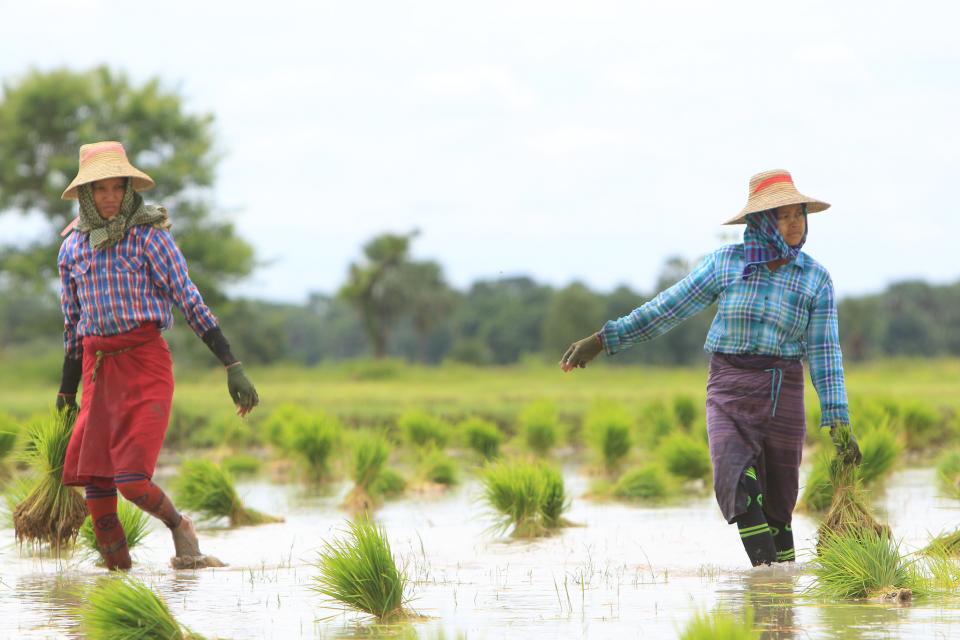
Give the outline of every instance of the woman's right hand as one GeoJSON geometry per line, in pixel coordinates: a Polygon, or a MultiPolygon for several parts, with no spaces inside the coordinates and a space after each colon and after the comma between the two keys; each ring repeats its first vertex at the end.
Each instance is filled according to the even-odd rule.
{"type": "Polygon", "coordinates": [[[585,368],[586,364],[600,353],[603,349],[603,345],[599,334],[593,334],[588,337],[573,343],[564,354],[560,362],[561,369],[566,372],[578,367],[585,368]]]}

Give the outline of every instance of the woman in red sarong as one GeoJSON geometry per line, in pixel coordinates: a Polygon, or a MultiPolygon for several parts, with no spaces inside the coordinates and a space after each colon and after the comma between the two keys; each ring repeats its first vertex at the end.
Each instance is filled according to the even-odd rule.
{"type": "Polygon", "coordinates": [[[66,485],[84,486],[98,544],[108,569],[128,569],[131,565],[125,534],[117,517],[117,492],[164,523],[172,532],[176,554],[171,563],[177,568],[218,565],[218,561],[201,554],[192,521],[181,514],[152,479],[169,420],[174,384],[170,351],[160,332],[173,323],[172,306],[178,307],[191,328],[226,367],[229,393],[242,418],[260,402],[256,391],[189,275],[185,259],[170,234],[170,225],[165,208],[145,205],[139,192],[155,186],[152,179],[129,162],[122,144],[110,141],[81,146],[79,173],[61,197],[80,200],[80,215],[62,234],[66,236],[58,256],[64,326],[65,357],[57,408],[77,410],[76,393],[82,376],[84,392],[64,464],[63,480],[66,485]]]}

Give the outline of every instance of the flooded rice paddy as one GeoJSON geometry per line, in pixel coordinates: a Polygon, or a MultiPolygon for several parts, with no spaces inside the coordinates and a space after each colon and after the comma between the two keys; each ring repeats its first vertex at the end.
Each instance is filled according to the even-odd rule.
{"type": "MultiPolygon", "coordinates": [[[[384,505],[376,514],[413,580],[413,609],[425,618],[402,626],[374,627],[366,617],[342,612],[311,590],[316,552],[323,542],[342,531],[345,515],[337,506],[348,487],[345,483],[328,494],[310,495],[300,487],[263,482],[241,483],[238,488],[249,506],[286,517],[285,523],[235,529],[211,527],[200,530],[203,549],[229,563],[229,568],[174,572],[166,565],[173,549],[167,531],[157,524],[135,554],[134,574],[162,595],[179,621],[209,638],[347,638],[414,634],[429,638],[674,638],[696,612],[719,609],[738,612],[749,606],[766,638],[960,638],[960,598],[919,600],[910,605],[820,602],[803,595],[811,580],[802,567],[811,560],[816,521],[798,513],[794,524],[799,564],[750,570],[734,527],[725,524],[710,494],[657,506],[634,506],[583,499],[590,480],[571,471],[565,476],[573,501],[568,517],[583,526],[565,529],[558,535],[533,541],[513,541],[489,531],[491,520],[479,500],[480,486],[472,480],[444,495],[416,495],[384,505]]],[[[66,560],[34,557],[16,549],[10,529],[2,529],[0,539],[11,542],[0,549],[0,638],[77,638],[74,613],[81,589],[106,573],[78,554],[66,560]]],[[[937,497],[933,469],[908,469],[895,474],[874,503],[908,552],[922,547],[934,534],[960,526],[958,503],[937,497]]]]}

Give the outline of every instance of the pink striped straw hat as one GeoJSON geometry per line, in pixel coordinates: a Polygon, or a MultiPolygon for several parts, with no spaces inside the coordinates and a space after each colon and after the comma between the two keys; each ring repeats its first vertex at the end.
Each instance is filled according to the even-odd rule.
{"type": "Polygon", "coordinates": [[[81,146],[79,153],[79,169],[78,174],[62,194],[62,199],[66,200],[77,199],[77,187],[102,179],[121,177],[131,178],[133,182],[133,188],[137,191],[143,191],[155,187],[155,182],[149,176],[132,165],[128,160],[123,146],[120,142],[112,141],[103,141],[81,146]]]}
{"type": "Polygon", "coordinates": [[[787,170],[778,169],[759,173],[752,176],[749,183],[748,200],[746,205],[740,213],[722,224],[729,225],[746,223],[746,216],[751,213],[763,211],[784,205],[799,204],[807,204],[807,213],[822,212],[831,206],[827,203],[801,194],[795,187],[791,174],[787,170]]]}

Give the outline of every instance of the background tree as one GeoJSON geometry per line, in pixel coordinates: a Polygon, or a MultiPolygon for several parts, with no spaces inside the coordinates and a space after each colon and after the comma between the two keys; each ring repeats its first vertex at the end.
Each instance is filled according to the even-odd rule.
{"type": "Polygon", "coordinates": [[[60,200],[60,195],[77,171],[79,147],[84,143],[112,139],[122,141],[132,162],[152,176],[158,185],[144,197],[169,207],[174,233],[185,246],[184,253],[206,287],[205,295],[220,297],[222,283],[247,275],[253,268],[252,248],[234,235],[233,225],[211,221],[209,207],[196,199],[203,188],[211,186],[218,157],[214,150],[211,113],[187,114],[180,94],[165,88],[157,77],[137,85],[125,75],[102,66],[86,71],[67,70],[33,71],[3,84],[0,106],[0,215],[40,213],[50,224],[50,233],[41,240],[24,246],[0,246],[0,270],[21,279],[50,280],[55,274],[55,256],[60,239],[57,233],[76,213],[76,203],[60,200]],[[200,234],[189,239],[186,232],[200,234]]]}

